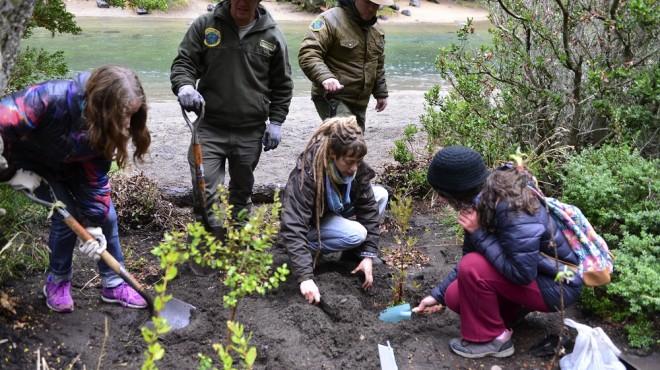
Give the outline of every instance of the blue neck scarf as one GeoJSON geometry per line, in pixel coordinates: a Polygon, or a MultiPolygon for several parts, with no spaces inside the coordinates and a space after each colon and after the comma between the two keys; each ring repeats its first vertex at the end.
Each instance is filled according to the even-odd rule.
{"type": "Polygon", "coordinates": [[[355,177],[355,173],[351,176],[342,176],[337,169],[333,161],[327,164],[327,172],[325,176],[325,189],[327,206],[329,211],[341,216],[347,217],[345,213],[350,212],[351,208],[350,206],[351,201],[350,197],[351,185],[355,177]]]}

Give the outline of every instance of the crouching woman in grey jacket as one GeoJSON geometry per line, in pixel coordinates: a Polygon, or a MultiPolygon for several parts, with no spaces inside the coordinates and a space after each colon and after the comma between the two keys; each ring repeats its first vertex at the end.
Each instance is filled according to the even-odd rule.
{"type": "Polygon", "coordinates": [[[283,206],[279,244],[287,249],[292,269],[300,285],[301,294],[311,303],[320,302],[320,292],[313,278],[314,265],[320,254],[334,252],[351,253],[361,261],[352,273],[362,272],[365,278],[363,288],[370,288],[373,282],[372,263],[378,252],[379,224],[387,202],[388,194],[384,188],[370,183],[376,173],[362,160],[368,151],[363,136],[354,116],[329,118],[318,128],[297,160],[296,167],[291,171],[282,200],[283,206]]]}

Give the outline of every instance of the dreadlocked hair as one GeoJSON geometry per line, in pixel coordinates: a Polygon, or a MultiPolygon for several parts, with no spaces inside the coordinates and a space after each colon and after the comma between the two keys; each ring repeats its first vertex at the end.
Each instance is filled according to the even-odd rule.
{"type": "Polygon", "coordinates": [[[519,164],[515,166],[510,165],[502,167],[492,172],[486,181],[478,206],[478,211],[480,224],[488,231],[494,232],[495,226],[495,215],[497,204],[502,201],[507,202],[510,209],[514,211],[523,211],[531,215],[537,211],[540,205],[536,196],[529,187],[533,180],[530,174],[524,167],[519,164]]]}
{"type": "MultiPolygon", "coordinates": [[[[361,129],[358,125],[355,116],[347,117],[335,117],[325,120],[314,133],[307,144],[302,155],[302,176],[306,176],[305,165],[308,156],[313,152],[312,165],[312,174],[315,185],[315,203],[317,231],[320,226],[320,217],[324,211],[325,200],[324,178],[327,167],[332,157],[337,158],[344,157],[363,158],[367,153],[367,147],[361,129]]],[[[301,181],[301,187],[304,182],[305,181],[301,181]]]]}

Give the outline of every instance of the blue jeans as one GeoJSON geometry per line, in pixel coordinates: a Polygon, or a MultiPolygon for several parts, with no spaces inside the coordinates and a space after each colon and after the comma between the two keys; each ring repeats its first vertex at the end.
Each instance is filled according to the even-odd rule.
{"type": "MultiPolygon", "coordinates": [[[[330,253],[353,249],[359,247],[366,240],[367,234],[366,228],[358,222],[333,214],[329,213],[320,220],[320,231],[322,243],[322,253],[330,253]]],[[[386,189],[377,185],[372,185],[374,196],[378,205],[379,219],[383,216],[388,199],[388,194],[386,189]]],[[[308,234],[308,239],[312,250],[318,250],[318,237],[316,228],[314,226],[308,234]]]]}
{"type": "MultiPolygon", "coordinates": [[[[71,280],[72,276],[72,260],[77,238],[76,234],[65,224],[61,215],[55,212],[51,220],[51,225],[48,245],[50,250],[50,256],[49,273],[53,282],[59,282],[65,280],[71,280]]],[[[113,204],[110,203],[109,212],[104,222],[101,226],[107,241],[107,250],[119,263],[123,265],[124,260],[119,241],[117,215],[113,204]]],[[[106,264],[101,260],[97,263],[102,280],[102,285],[107,288],[111,288],[119,285],[124,281],[106,264]]],[[[61,199],[70,196],[65,192],[61,191],[60,184],[52,183],[58,198],[66,204],[76,204],[70,199],[61,199]]],[[[67,210],[75,216],[69,206],[67,210]]]]}

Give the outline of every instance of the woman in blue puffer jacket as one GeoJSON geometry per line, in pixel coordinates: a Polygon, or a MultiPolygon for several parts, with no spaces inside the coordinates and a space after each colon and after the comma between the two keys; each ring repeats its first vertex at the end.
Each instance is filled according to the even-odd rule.
{"type": "MultiPolygon", "coordinates": [[[[457,266],[413,311],[421,313],[430,313],[445,305],[460,315],[462,338],[452,339],[449,344],[452,351],[466,358],[478,358],[486,356],[507,357],[514,353],[511,325],[515,319],[526,312],[534,311],[549,312],[558,310],[560,306],[560,284],[554,281],[558,271],[565,267],[548,256],[555,256],[555,250],[550,245],[551,237],[556,244],[558,260],[574,265],[578,265],[578,259],[557,227],[552,226],[545,208],[529,188],[532,178],[524,168],[505,166],[489,174],[480,154],[466,147],[456,146],[445,148],[436,153],[428,170],[428,180],[438,194],[459,212],[458,221],[465,231],[462,257],[457,266]]],[[[583,281],[575,274],[570,281],[564,281],[562,285],[564,305],[568,306],[578,300],[583,281]]]]}
{"type": "MultiPolygon", "coordinates": [[[[134,147],[133,159],[140,162],[150,146],[150,135],[146,126],[147,116],[146,98],[141,83],[133,71],[119,66],[102,66],[91,72],[80,73],[70,80],[53,80],[34,85],[0,99],[0,136],[4,144],[3,155],[9,163],[9,168],[0,172],[0,179],[19,189],[36,190],[39,196],[49,195],[44,187],[37,188],[41,180],[39,176],[46,178],[57,196],[95,239],[82,244],[56,212],[52,218],[49,242],[50,253],[49,272],[43,290],[49,309],[59,312],[72,312],[74,307],[71,289],[73,249],[77,242],[82,252],[97,259],[105,249],[120,263],[124,261],[118,238],[117,217],[110,195],[109,173],[113,159],[121,169],[129,161],[128,144],[130,140],[134,147]]],[[[147,307],[145,300],[106,265],[102,260],[98,264],[103,286],[101,297],[103,301],[134,308],[147,307]]]]}

